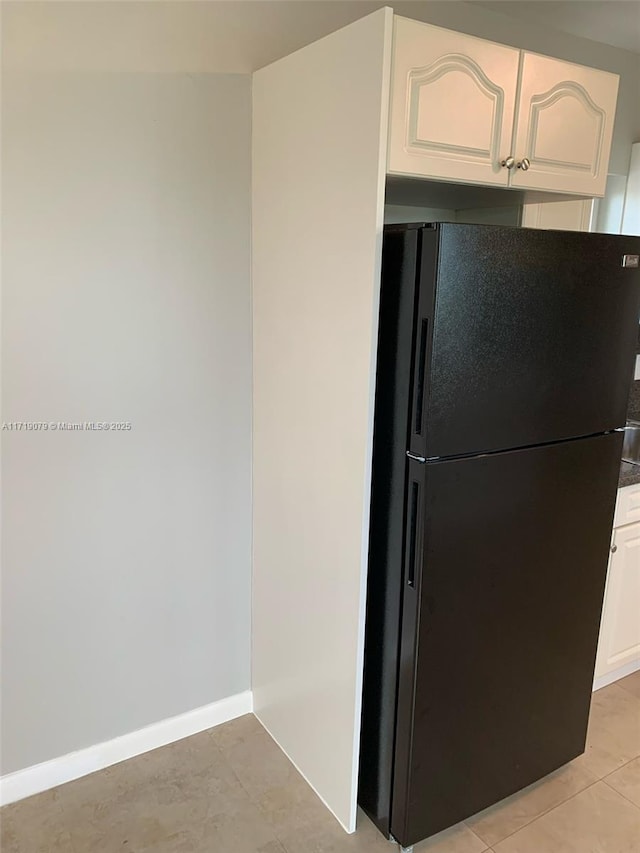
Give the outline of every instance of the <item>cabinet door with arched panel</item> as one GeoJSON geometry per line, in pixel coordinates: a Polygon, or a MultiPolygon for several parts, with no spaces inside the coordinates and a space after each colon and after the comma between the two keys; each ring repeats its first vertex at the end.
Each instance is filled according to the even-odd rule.
{"type": "Polygon", "coordinates": [[[510,169],[501,163],[510,157],[520,50],[396,16],[394,20],[394,52],[392,77],[388,171],[392,174],[412,175],[456,182],[508,185],[510,169]]]}
{"type": "Polygon", "coordinates": [[[614,74],[531,53],[524,53],[523,60],[513,155],[517,165],[511,172],[511,186],[597,196],[604,194],[611,143],[619,78],[614,74]]]}

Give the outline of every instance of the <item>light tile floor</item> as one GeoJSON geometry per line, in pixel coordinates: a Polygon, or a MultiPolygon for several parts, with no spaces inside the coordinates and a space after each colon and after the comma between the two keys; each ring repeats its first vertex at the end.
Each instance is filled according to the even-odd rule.
{"type": "MultiPolygon", "coordinates": [[[[393,853],[394,849],[361,813],[357,834],[347,836],[251,714],[224,725],[2,809],[0,816],[2,827],[1,853],[253,853],[393,853]]],[[[415,853],[640,853],[640,672],[594,694],[586,754],[526,790],[415,847],[415,853]]]]}

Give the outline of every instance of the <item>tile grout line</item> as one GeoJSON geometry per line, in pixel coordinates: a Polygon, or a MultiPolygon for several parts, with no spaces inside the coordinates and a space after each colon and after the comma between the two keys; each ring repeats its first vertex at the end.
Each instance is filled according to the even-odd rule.
{"type": "Polygon", "coordinates": [[[628,802],[640,811],[640,805],[632,800],[623,793],[617,789],[607,781],[608,777],[613,775],[623,769],[634,761],[640,759],[640,756],[636,756],[628,761],[620,767],[610,773],[607,777],[603,777],[600,781],[604,782],[609,788],[628,802]]]}
{"type": "Polygon", "coordinates": [[[611,771],[601,778],[602,781],[607,780],[605,779],[621,770],[629,764],[636,760],[640,759],[640,754],[639,754],[627,760],[622,764],[614,770],[611,771]]]}
{"type": "MultiPolygon", "coordinates": [[[[549,808],[541,812],[533,818],[525,823],[517,829],[500,839],[494,844],[500,844],[507,839],[513,836],[526,827],[531,825],[544,816],[553,811],[600,782],[605,780],[603,779],[596,779],[595,781],[590,783],[564,800],[549,808]]],[[[491,853],[491,848],[488,848],[489,853],[491,853]]],[[[467,827],[473,831],[471,827],[467,827]]],[[[479,839],[485,843],[483,839],[479,839]]],[[[487,853],[487,851],[483,851],[483,853],[487,853]]]]}
{"type": "MultiPolygon", "coordinates": [[[[473,830],[474,829],[470,826],[463,820],[461,823],[468,831],[472,833],[472,835],[478,839],[482,844],[487,845],[487,842],[473,830]]],[[[490,846],[486,846],[484,850],[480,851],[480,853],[492,853],[490,846]]]]}

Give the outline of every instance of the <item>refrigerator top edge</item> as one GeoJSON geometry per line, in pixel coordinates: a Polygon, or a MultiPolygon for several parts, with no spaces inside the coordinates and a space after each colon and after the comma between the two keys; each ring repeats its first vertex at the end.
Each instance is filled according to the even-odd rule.
{"type": "Polygon", "coordinates": [[[400,223],[389,223],[384,225],[384,232],[389,233],[416,230],[438,230],[444,227],[458,229],[490,229],[507,232],[511,231],[544,234],[552,233],[566,235],[579,235],[597,238],[612,238],[618,240],[640,241],[640,235],[615,234],[600,232],[575,231],[568,229],[548,229],[528,227],[516,225],[510,225],[483,223],[452,222],[447,220],[426,221],[425,220],[400,223]]]}

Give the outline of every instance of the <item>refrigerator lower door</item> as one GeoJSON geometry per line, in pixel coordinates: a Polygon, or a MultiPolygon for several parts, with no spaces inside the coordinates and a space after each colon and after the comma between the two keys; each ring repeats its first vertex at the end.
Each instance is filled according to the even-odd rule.
{"type": "Polygon", "coordinates": [[[613,434],[479,457],[409,466],[407,507],[415,504],[419,522],[407,512],[407,540],[391,821],[391,832],[405,846],[411,845],[512,794],[581,754],[584,749],[623,435],[613,434]]]}

